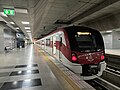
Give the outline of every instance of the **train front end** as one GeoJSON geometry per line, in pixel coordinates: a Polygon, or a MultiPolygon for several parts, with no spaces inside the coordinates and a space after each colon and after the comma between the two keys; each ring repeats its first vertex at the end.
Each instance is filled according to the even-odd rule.
{"type": "Polygon", "coordinates": [[[102,37],[100,33],[99,32],[99,31],[85,27],[76,27],[72,28],[66,29],[66,31],[68,35],[69,42],[71,50],[71,59],[70,59],[72,63],[76,64],[77,65],[75,66],[80,65],[80,74],[83,78],[85,80],[93,79],[97,77],[97,76],[101,76],[106,67],[105,56],[104,45],[102,37]]]}

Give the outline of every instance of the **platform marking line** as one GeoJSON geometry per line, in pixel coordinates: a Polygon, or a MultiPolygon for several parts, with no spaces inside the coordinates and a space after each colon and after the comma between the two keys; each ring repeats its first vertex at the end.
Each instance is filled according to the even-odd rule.
{"type": "Polygon", "coordinates": [[[57,66],[56,65],[52,60],[48,58],[47,54],[44,54],[47,52],[39,52],[44,55],[46,61],[49,62],[56,67],[56,68],[59,72],[62,77],[75,89],[73,90],[81,90],[79,89],[83,90],[81,89],[85,90],[83,89],[88,90],[94,90],[96,89],[89,87],[91,88],[86,87],[86,88],[81,86],[80,88],[79,84],[76,83],[66,75],[65,74],[61,69],[57,66]]]}

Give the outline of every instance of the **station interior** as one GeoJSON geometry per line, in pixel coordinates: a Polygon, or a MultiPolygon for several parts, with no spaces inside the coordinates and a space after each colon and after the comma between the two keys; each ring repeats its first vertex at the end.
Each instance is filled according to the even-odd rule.
{"type": "Polygon", "coordinates": [[[0,90],[120,90],[120,0],[0,0],[0,90]],[[68,27],[70,26],[83,26],[91,28],[99,31],[102,36],[104,42],[105,52],[105,56],[106,68],[101,76],[98,76],[94,79],[89,80],[85,80],[77,73],[72,72],[69,68],[65,66],[55,58],[47,52],[41,46],[36,43],[39,40],[47,36],[52,32],[56,30],[61,27],[68,27]]]}

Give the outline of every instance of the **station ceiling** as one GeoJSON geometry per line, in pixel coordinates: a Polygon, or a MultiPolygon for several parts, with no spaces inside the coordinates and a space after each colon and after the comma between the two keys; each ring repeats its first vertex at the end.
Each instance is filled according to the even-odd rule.
{"type": "Polygon", "coordinates": [[[14,8],[15,10],[15,15],[6,17],[2,16],[7,22],[13,22],[16,24],[12,24],[13,27],[17,27],[21,28],[17,31],[23,31],[26,36],[27,34],[26,30],[27,32],[28,30],[24,28],[26,27],[30,27],[30,30],[33,38],[39,38],[47,34],[55,29],[56,27],[70,25],[84,25],[84,23],[89,21],[94,20],[97,18],[100,18],[106,15],[110,14],[115,13],[115,11],[119,10],[120,4],[120,0],[0,0],[0,12],[2,12],[4,8],[14,8]],[[21,21],[30,22],[29,24],[22,24],[21,21]]]}

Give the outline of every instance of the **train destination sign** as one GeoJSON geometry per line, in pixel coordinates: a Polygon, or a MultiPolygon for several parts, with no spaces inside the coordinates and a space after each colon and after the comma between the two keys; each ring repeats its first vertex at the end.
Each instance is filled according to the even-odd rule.
{"type": "Polygon", "coordinates": [[[9,15],[10,15],[14,16],[15,14],[15,13],[14,9],[3,9],[4,13],[4,14],[9,15]]]}

